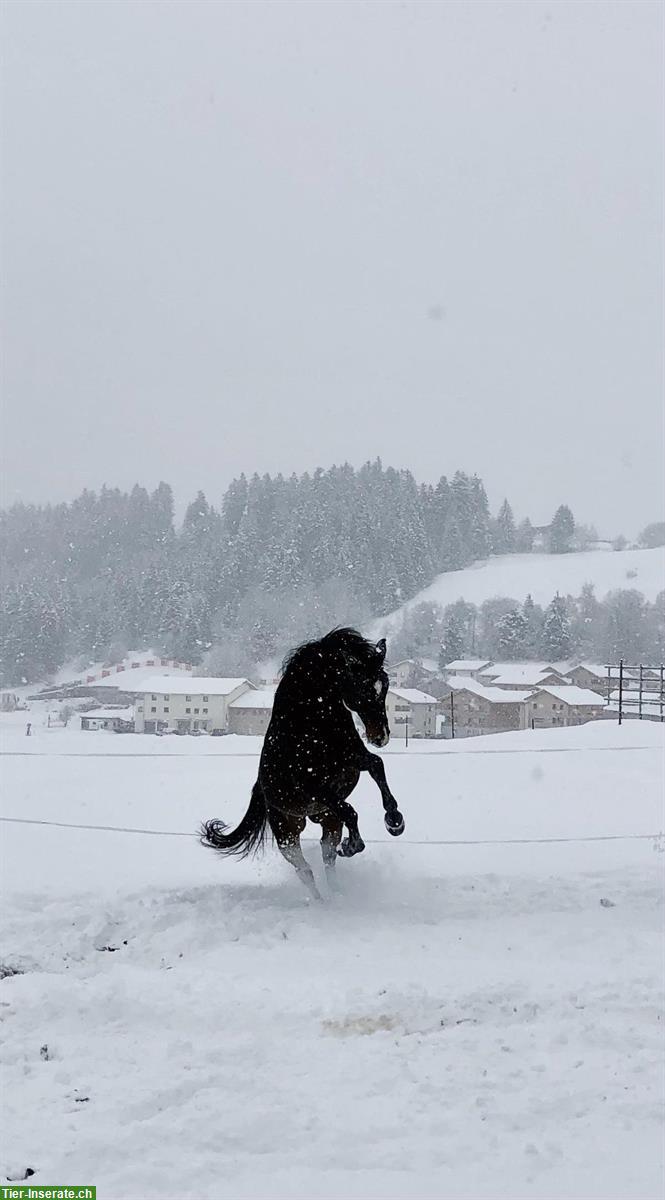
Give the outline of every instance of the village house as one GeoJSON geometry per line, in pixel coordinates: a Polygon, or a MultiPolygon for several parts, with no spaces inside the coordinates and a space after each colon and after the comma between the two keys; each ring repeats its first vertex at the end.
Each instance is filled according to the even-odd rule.
{"type": "Polygon", "coordinates": [[[569,681],[560,671],[539,663],[496,663],[480,673],[478,677],[479,682],[492,687],[519,691],[552,684],[559,686],[564,685],[569,681]]]}
{"type": "Polygon", "coordinates": [[[446,664],[445,670],[446,676],[478,678],[481,673],[492,666],[491,660],[469,659],[458,659],[446,664]]]}
{"type": "Polygon", "coordinates": [[[226,732],[229,706],[233,700],[252,689],[252,685],[247,679],[233,678],[156,676],[143,682],[136,698],[135,711],[135,732],[154,733],[172,729],[179,733],[204,732],[226,732]]]}
{"type": "MultiPolygon", "coordinates": [[[[567,672],[568,678],[577,686],[595,691],[606,698],[611,691],[619,687],[619,670],[617,666],[610,667],[586,662],[577,664],[567,672]]],[[[627,667],[624,671],[623,685],[625,689],[634,688],[639,681],[639,673],[627,667]]]]}
{"type": "Polygon", "coordinates": [[[420,684],[427,684],[439,675],[439,668],[435,660],[427,658],[401,660],[397,663],[388,665],[386,670],[391,684],[397,687],[410,687],[418,689],[420,684]]]}
{"type": "Polygon", "coordinates": [[[81,730],[107,730],[117,732],[134,732],[134,710],[130,707],[121,709],[113,708],[91,710],[81,714],[81,730]]]}
{"type": "Polygon", "coordinates": [[[391,684],[400,687],[408,686],[414,681],[417,671],[417,662],[413,659],[406,659],[387,666],[386,670],[391,684]]]}
{"type": "Polygon", "coordinates": [[[572,685],[556,686],[548,686],[537,689],[524,703],[522,715],[522,728],[544,728],[577,725],[602,718],[607,715],[607,709],[602,698],[597,692],[572,685]]]}
{"type": "Polygon", "coordinates": [[[436,733],[436,716],[438,708],[438,702],[436,698],[415,688],[390,688],[386,697],[386,711],[391,737],[406,738],[407,734],[412,737],[434,737],[436,733]]]}
{"type": "Polygon", "coordinates": [[[263,687],[244,692],[229,703],[228,708],[228,732],[243,735],[265,736],[271,718],[276,687],[263,687]]]}
{"type": "Polygon", "coordinates": [[[457,676],[448,680],[448,691],[441,702],[446,721],[446,733],[464,737],[520,729],[522,725],[522,712],[524,703],[530,694],[528,690],[521,691],[504,689],[484,685],[469,677],[457,676]]]}

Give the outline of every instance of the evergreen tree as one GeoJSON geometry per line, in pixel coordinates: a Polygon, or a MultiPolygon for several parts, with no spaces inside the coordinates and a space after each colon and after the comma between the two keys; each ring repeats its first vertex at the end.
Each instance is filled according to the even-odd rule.
{"type": "Polygon", "coordinates": [[[600,609],[600,605],[595,595],[594,586],[586,582],[579,597],[572,607],[571,620],[571,643],[572,651],[582,659],[593,660],[595,642],[598,632],[600,609]]]}
{"type": "Polygon", "coordinates": [[[463,538],[454,512],[450,512],[444,530],[442,552],[442,564],[444,572],[461,569],[465,565],[467,560],[464,553],[463,538]]]}
{"type": "Polygon", "coordinates": [[[479,477],[474,475],[471,480],[472,516],[470,550],[471,560],[485,559],[489,556],[491,548],[490,521],[489,506],[485,489],[479,477]]]}
{"type": "Polygon", "coordinates": [[[515,536],[515,548],[518,553],[531,553],[533,549],[533,545],[535,537],[535,531],[528,517],[526,517],[517,528],[515,536]]]}
{"type": "Polygon", "coordinates": [[[504,597],[494,597],[482,603],[479,610],[477,626],[478,627],[477,648],[479,656],[494,660],[500,659],[499,646],[502,622],[506,615],[513,612],[519,608],[519,604],[514,598],[504,597]]]}
{"type": "Polygon", "coordinates": [[[497,628],[498,638],[498,652],[501,660],[518,661],[526,657],[527,622],[517,607],[500,617],[497,628]]]}
{"type": "Polygon", "coordinates": [[[461,614],[453,611],[448,616],[445,623],[439,657],[439,663],[443,659],[445,664],[464,657],[466,650],[466,629],[464,620],[461,614]]]}
{"type": "Polygon", "coordinates": [[[556,511],[551,524],[549,534],[549,553],[569,553],[572,547],[572,541],[575,531],[575,524],[572,512],[568,506],[562,504],[556,511]]]}
{"type": "Polygon", "coordinates": [[[567,659],[571,651],[570,624],[566,602],[557,592],[547,609],[544,617],[541,647],[541,656],[554,662],[567,659]]]}
{"type": "Polygon", "coordinates": [[[649,628],[648,609],[644,596],[636,590],[628,589],[611,591],[604,599],[599,645],[601,659],[607,663],[618,663],[622,658],[625,662],[636,664],[649,658],[648,632],[649,628]]]}
{"type": "Polygon", "coordinates": [[[538,656],[541,643],[544,614],[541,606],[534,603],[532,596],[528,594],[522,608],[522,613],[526,627],[524,637],[524,660],[535,660],[538,656]]]}
{"type": "Polygon", "coordinates": [[[513,553],[515,549],[516,535],[514,519],[512,509],[506,498],[504,500],[497,515],[494,527],[493,544],[493,550],[495,554],[500,555],[513,553]]]}

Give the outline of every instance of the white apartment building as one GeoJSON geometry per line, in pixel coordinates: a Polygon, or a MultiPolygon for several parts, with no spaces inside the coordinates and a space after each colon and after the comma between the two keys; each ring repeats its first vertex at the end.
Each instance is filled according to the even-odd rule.
{"type": "Polygon", "coordinates": [[[252,686],[247,679],[233,678],[156,676],[143,682],[135,702],[135,731],[141,733],[153,733],[171,728],[180,733],[226,731],[228,727],[228,711],[230,703],[245,692],[252,690],[252,686]]]}

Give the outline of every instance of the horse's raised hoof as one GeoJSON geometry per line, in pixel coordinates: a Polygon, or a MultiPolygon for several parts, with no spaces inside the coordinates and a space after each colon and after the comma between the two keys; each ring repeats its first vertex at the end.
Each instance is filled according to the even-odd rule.
{"type": "Polygon", "coordinates": [[[351,857],[358,853],[362,852],[365,848],[365,844],[361,838],[355,839],[353,842],[349,837],[343,840],[337,852],[340,857],[351,857]]]}
{"type": "Polygon", "coordinates": [[[401,835],[405,829],[405,824],[404,819],[401,813],[397,812],[390,816],[387,813],[384,818],[384,822],[387,830],[391,835],[396,837],[401,835]]]}

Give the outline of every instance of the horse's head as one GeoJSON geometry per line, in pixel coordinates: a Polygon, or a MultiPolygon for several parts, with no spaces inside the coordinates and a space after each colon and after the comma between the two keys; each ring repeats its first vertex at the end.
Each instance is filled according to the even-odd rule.
{"type": "Polygon", "coordinates": [[[343,664],[342,675],[342,698],[347,707],[358,714],[364,726],[368,740],[377,747],[385,747],[390,737],[386,706],[386,698],[389,682],[383,666],[386,653],[386,641],[382,638],[375,644],[362,639],[347,646],[342,645],[340,652],[343,664]]]}

